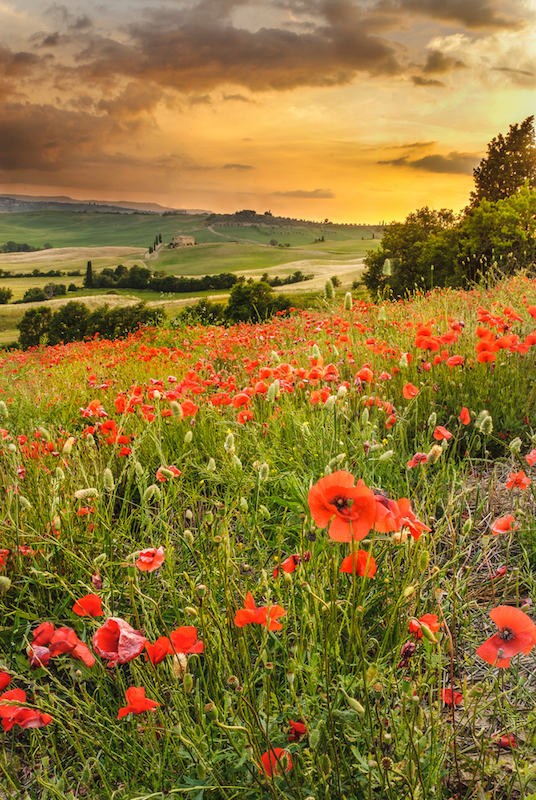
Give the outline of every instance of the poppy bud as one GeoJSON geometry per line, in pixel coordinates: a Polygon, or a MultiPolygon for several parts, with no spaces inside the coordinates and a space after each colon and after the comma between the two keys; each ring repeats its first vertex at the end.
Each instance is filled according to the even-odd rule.
{"type": "Polygon", "coordinates": [[[214,520],[214,514],[210,511],[205,513],[205,522],[208,524],[212,524],[214,520]]]}
{"type": "Polygon", "coordinates": [[[347,393],[347,389],[346,386],[342,385],[338,387],[337,395],[337,399],[342,400],[346,397],[347,393]]]}
{"type": "Polygon", "coordinates": [[[97,489],[93,488],[84,489],[78,490],[74,492],[74,498],[80,500],[84,500],[90,498],[98,498],[99,496],[97,489]]]}
{"type": "Polygon", "coordinates": [[[181,405],[175,401],[170,402],[170,410],[171,408],[173,418],[180,421],[183,417],[183,413],[181,405]]]}
{"type": "Polygon", "coordinates": [[[521,438],[517,437],[511,441],[509,447],[510,451],[515,454],[517,454],[521,451],[522,443],[521,438]]]}
{"type": "Polygon", "coordinates": [[[364,716],[366,712],[365,713],[365,709],[361,703],[348,695],[343,689],[341,689],[346,699],[348,706],[360,716],[364,716]]]}
{"type": "Polygon", "coordinates": [[[6,419],[10,416],[9,415],[8,409],[6,404],[2,399],[0,402],[0,417],[6,419]]]}
{"type": "Polygon", "coordinates": [[[320,740],[321,732],[321,728],[316,728],[310,733],[309,738],[309,744],[310,748],[314,750],[318,745],[320,740]]]}
{"type": "Polygon", "coordinates": [[[115,487],[114,480],[112,472],[109,468],[105,468],[103,476],[103,479],[105,491],[109,493],[113,492],[115,487]]]}
{"type": "Polygon", "coordinates": [[[21,495],[19,497],[19,501],[20,505],[23,510],[28,510],[32,507],[30,502],[26,498],[21,495]]]}
{"type": "Polygon", "coordinates": [[[242,467],[242,463],[240,459],[235,455],[233,457],[233,466],[237,468],[237,469],[241,469],[242,467]]]}
{"type": "Polygon", "coordinates": [[[421,631],[423,635],[423,638],[429,641],[434,644],[438,643],[437,639],[432,631],[426,623],[421,622],[421,631]]]}
{"type": "Polygon", "coordinates": [[[467,519],[462,528],[462,534],[467,535],[470,531],[472,527],[472,519],[467,519]]]}
{"type": "Polygon", "coordinates": [[[94,560],[94,563],[96,567],[98,567],[104,563],[106,561],[107,557],[105,553],[101,553],[101,554],[97,556],[94,560]]]}
{"type": "Polygon", "coordinates": [[[367,426],[369,422],[369,409],[365,408],[362,413],[361,416],[361,422],[363,427],[367,426]]]}
{"type": "Polygon", "coordinates": [[[279,394],[280,390],[280,382],[276,379],[270,385],[267,392],[266,398],[268,403],[273,403],[279,394]]]}
{"type": "Polygon", "coordinates": [[[38,430],[45,439],[49,442],[53,441],[52,440],[51,434],[49,432],[44,426],[39,426],[38,430]]]}
{"type": "Polygon", "coordinates": [[[88,434],[86,438],[86,442],[89,447],[94,447],[95,445],[95,440],[92,434],[88,434]]]}
{"type": "Polygon", "coordinates": [[[183,532],[183,537],[189,546],[193,546],[194,542],[194,538],[193,534],[191,530],[187,528],[183,532]]]}
{"type": "Polygon", "coordinates": [[[136,473],[136,475],[140,478],[144,476],[144,471],[143,467],[140,463],[139,461],[135,461],[134,464],[134,469],[136,473]]]}
{"type": "Polygon", "coordinates": [[[191,606],[187,606],[186,608],[185,606],[185,610],[188,615],[193,617],[197,616],[197,609],[191,606]]]}
{"type": "Polygon", "coordinates": [[[193,688],[194,684],[194,680],[192,674],[188,672],[184,675],[183,680],[183,684],[184,690],[186,694],[190,694],[193,688]]]}
{"type": "Polygon", "coordinates": [[[4,594],[5,593],[10,589],[11,585],[11,580],[6,576],[0,576],[0,595],[4,594]]]}
{"type": "Polygon", "coordinates": [[[385,452],[379,457],[379,462],[383,463],[389,461],[392,457],[394,455],[394,451],[393,450],[389,450],[385,452]]]}
{"type": "Polygon", "coordinates": [[[274,350],[271,351],[270,359],[272,363],[276,364],[280,363],[280,358],[278,353],[274,350]]]}
{"type": "Polygon", "coordinates": [[[207,592],[207,588],[205,585],[201,584],[197,586],[196,585],[195,591],[197,596],[201,599],[202,599],[206,596],[207,592]]]}
{"type": "Polygon", "coordinates": [[[330,395],[326,400],[324,403],[324,408],[327,410],[331,409],[334,406],[336,399],[335,395],[330,395]]]}
{"type": "Polygon", "coordinates": [[[406,368],[408,365],[408,355],[407,353],[403,353],[399,361],[399,367],[402,368],[406,368]]]}
{"type": "Polygon", "coordinates": [[[378,669],[376,665],[370,665],[367,670],[366,673],[366,684],[368,684],[372,683],[375,679],[378,673],[378,669]]]}
{"type": "Polygon", "coordinates": [[[439,445],[433,445],[428,454],[427,455],[427,462],[431,465],[435,464],[441,457],[443,453],[443,448],[439,445]]]}
{"type": "Polygon", "coordinates": [[[153,485],[148,486],[146,490],[144,492],[143,497],[142,499],[144,503],[146,503],[150,502],[155,494],[155,492],[157,488],[155,484],[151,484],[153,485]]]}
{"type": "Polygon", "coordinates": [[[332,281],[329,277],[325,282],[324,291],[325,298],[328,300],[333,300],[335,296],[334,286],[332,281]]]}
{"type": "Polygon", "coordinates": [[[74,445],[75,439],[74,437],[69,437],[66,441],[63,447],[62,452],[63,454],[68,455],[71,453],[73,445],[74,445]]]}
{"type": "Polygon", "coordinates": [[[208,462],[207,465],[207,470],[212,471],[213,471],[217,468],[216,467],[215,461],[213,457],[211,457],[208,462]]]}
{"type": "Polygon", "coordinates": [[[188,508],[185,512],[185,516],[187,520],[191,521],[193,518],[193,512],[189,509],[188,508]]]}
{"type": "Polygon", "coordinates": [[[344,310],[349,311],[351,311],[352,307],[352,297],[351,292],[347,291],[345,295],[344,302],[344,310]]]}
{"type": "Polygon", "coordinates": [[[429,416],[428,421],[428,426],[435,429],[437,422],[437,416],[436,412],[432,412],[429,416]]]}
{"type": "Polygon", "coordinates": [[[430,555],[429,551],[425,550],[421,552],[419,559],[419,566],[421,570],[421,571],[425,571],[427,568],[429,563],[430,555]]]}
{"type": "Polygon", "coordinates": [[[55,471],[55,476],[58,481],[62,481],[65,479],[65,475],[63,471],[60,467],[57,467],[55,471]]]}
{"type": "MultiPolygon", "coordinates": [[[[379,310],[378,317],[378,321],[382,322],[386,322],[387,318],[387,314],[385,306],[382,306],[379,310]]],[[[388,259],[385,260],[388,261],[388,259]]]]}
{"type": "Polygon", "coordinates": [[[328,754],[321,754],[318,760],[318,764],[319,768],[325,778],[330,777],[332,770],[332,766],[331,761],[328,754]]]}
{"type": "Polygon", "coordinates": [[[416,587],[415,587],[411,585],[406,587],[403,593],[403,597],[407,599],[408,598],[412,596],[416,591],[416,587]]]}
{"type": "Polygon", "coordinates": [[[270,512],[268,508],[264,505],[259,506],[259,513],[266,519],[270,517],[270,512]]]}
{"type": "Polygon", "coordinates": [[[187,444],[191,443],[191,442],[193,438],[193,432],[190,430],[189,432],[188,430],[184,437],[184,443],[187,444]]]}
{"type": "Polygon", "coordinates": [[[197,779],[204,781],[206,778],[206,770],[203,764],[199,763],[196,766],[196,775],[197,779]]]}
{"type": "Polygon", "coordinates": [[[248,509],[248,503],[246,498],[244,497],[240,497],[239,504],[240,509],[243,511],[247,511],[248,509]]]}

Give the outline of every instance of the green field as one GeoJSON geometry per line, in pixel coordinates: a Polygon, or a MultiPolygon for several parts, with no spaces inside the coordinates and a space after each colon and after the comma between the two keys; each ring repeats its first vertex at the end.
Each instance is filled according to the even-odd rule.
{"type": "Polygon", "coordinates": [[[19,214],[8,214],[0,215],[0,244],[9,241],[24,242],[41,248],[47,242],[56,247],[103,246],[136,246],[148,248],[160,233],[165,241],[170,241],[174,235],[182,232],[197,236],[199,231],[212,237],[212,241],[219,238],[204,230],[205,216],[177,217],[165,217],[135,214],[112,214],[47,211],[37,211],[19,214]]]}
{"type": "Polygon", "coordinates": [[[215,228],[216,234],[204,226],[208,215],[174,216],[163,217],[141,214],[109,214],[43,210],[16,214],[0,214],[0,244],[9,241],[23,242],[38,247],[50,242],[54,248],[89,246],[136,246],[148,248],[160,233],[167,243],[177,234],[193,235],[198,243],[220,242],[226,239],[245,239],[267,245],[274,237],[281,244],[288,243],[292,246],[309,245],[322,236],[329,240],[372,239],[372,231],[365,227],[326,225],[311,227],[297,225],[292,227],[224,226],[215,228]]]}

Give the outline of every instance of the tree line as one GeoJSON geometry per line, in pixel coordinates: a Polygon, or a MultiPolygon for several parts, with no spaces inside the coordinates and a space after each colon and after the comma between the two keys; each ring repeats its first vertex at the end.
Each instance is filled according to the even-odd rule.
{"type": "Polygon", "coordinates": [[[363,282],[374,297],[390,296],[400,297],[416,288],[428,290],[436,286],[464,286],[490,273],[509,274],[523,268],[533,269],[536,259],[536,153],[534,117],[530,116],[522,124],[511,125],[508,135],[499,134],[488,144],[487,153],[473,173],[475,188],[471,193],[468,206],[458,215],[449,209],[432,209],[425,207],[409,214],[404,222],[394,222],[385,228],[380,247],[366,256],[363,282]]]}

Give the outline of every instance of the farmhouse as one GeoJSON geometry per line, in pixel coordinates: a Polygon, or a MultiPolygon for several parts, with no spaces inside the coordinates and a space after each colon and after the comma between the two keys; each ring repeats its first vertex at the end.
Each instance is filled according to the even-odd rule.
{"type": "Polygon", "coordinates": [[[185,236],[180,235],[174,236],[172,242],[174,247],[181,246],[191,246],[195,245],[195,238],[191,236],[185,236]]]}

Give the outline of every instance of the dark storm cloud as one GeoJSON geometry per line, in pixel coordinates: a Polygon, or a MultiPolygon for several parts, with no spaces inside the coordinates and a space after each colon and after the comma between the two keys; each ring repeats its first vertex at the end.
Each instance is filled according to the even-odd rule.
{"type": "Polygon", "coordinates": [[[397,59],[397,46],[377,36],[368,34],[363,15],[358,6],[349,0],[328,0],[318,6],[320,14],[316,27],[310,33],[267,27],[254,31],[234,26],[227,16],[239,4],[234,0],[204,0],[185,9],[145,9],[143,21],[134,21],[129,25],[130,41],[119,41],[95,35],[86,37],[87,45],[78,55],[80,79],[99,83],[115,75],[140,80],[148,80],[185,92],[205,92],[219,85],[232,83],[257,91],[291,89],[300,86],[330,86],[348,84],[360,71],[375,75],[393,75],[402,73],[402,67],[397,59]]]}
{"type": "Polygon", "coordinates": [[[376,8],[388,10],[392,12],[403,12],[407,17],[407,11],[418,17],[428,17],[436,20],[462,25],[469,29],[498,29],[515,28],[522,24],[521,14],[516,17],[511,14],[512,7],[515,3],[498,0],[380,0],[376,8]],[[503,9],[507,9],[507,13],[503,13],[503,9]]]}
{"type": "Polygon", "coordinates": [[[63,110],[50,105],[34,105],[6,104],[0,114],[0,168],[11,171],[29,170],[56,171],[61,168],[74,165],[78,157],[82,157],[118,137],[124,130],[107,116],[97,117],[84,112],[63,110]]]}
{"type": "Polygon", "coordinates": [[[443,82],[436,79],[431,79],[416,75],[412,75],[411,80],[415,86],[419,86],[440,87],[444,87],[445,85],[443,82]]]}
{"type": "Polygon", "coordinates": [[[30,76],[34,73],[36,69],[40,68],[49,60],[49,56],[39,56],[33,53],[23,51],[17,52],[13,51],[5,45],[0,44],[0,76],[10,79],[18,79],[30,76]]]}
{"type": "Polygon", "coordinates": [[[316,189],[311,191],[300,190],[288,191],[283,192],[279,191],[273,192],[271,196],[308,199],[332,199],[337,196],[330,190],[316,189]]]}
{"type": "Polygon", "coordinates": [[[409,156],[405,156],[395,159],[379,161],[378,164],[409,168],[433,173],[444,174],[455,174],[472,175],[473,169],[479,164],[479,157],[473,154],[461,153],[454,151],[445,156],[438,154],[433,154],[425,156],[419,159],[411,160],[409,156]]]}
{"type": "Polygon", "coordinates": [[[221,169],[232,170],[245,171],[254,169],[254,167],[250,165],[246,165],[237,163],[230,163],[224,165],[221,169]]]}
{"type": "Polygon", "coordinates": [[[467,68],[464,62],[444,55],[441,51],[434,50],[429,53],[425,64],[422,69],[423,73],[428,74],[444,74],[449,72],[454,69],[460,69],[467,68]]]}

